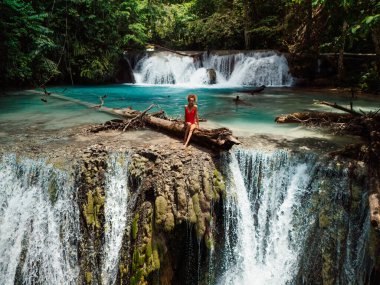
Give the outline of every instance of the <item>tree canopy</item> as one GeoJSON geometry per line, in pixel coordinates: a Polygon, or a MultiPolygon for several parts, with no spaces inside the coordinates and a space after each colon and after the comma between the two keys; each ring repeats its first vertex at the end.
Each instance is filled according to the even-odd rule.
{"type": "Polygon", "coordinates": [[[143,49],[149,42],[180,50],[240,49],[274,49],[290,53],[350,52],[377,53],[377,64],[371,67],[377,76],[380,68],[380,2],[372,0],[216,0],[78,0],[33,1],[4,0],[0,4],[0,35],[1,85],[14,85],[27,84],[40,85],[50,80],[69,83],[106,82],[112,79],[115,74],[116,63],[124,50],[143,49]]]}

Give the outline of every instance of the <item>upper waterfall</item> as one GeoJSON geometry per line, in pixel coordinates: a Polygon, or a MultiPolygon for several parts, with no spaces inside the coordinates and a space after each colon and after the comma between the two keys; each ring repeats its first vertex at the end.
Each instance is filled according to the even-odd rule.
{"type": "Polygon", "coordinates": [[[208,85],[210,81],[208,70],[213,69],[216,74],[216,86],[220,87],[239,86],[290,86],[292,83],[292,76],[290,75],[287,61],[284,56],[273,51],[267,51],[265,52],[257,52],[239,53],[224,55],[210,54],[204,53],[200,59],[172,54],[165,52],[160,52],[141,58],[136,64],[134,68],[134,75],[138,84],[170,84],[190,86],[201,86],[208,85]]]}

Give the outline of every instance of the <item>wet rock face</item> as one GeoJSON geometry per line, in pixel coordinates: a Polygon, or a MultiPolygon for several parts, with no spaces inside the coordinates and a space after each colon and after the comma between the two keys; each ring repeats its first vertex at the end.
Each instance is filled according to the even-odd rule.
{"type": "Polygon", "coordinates": [[[207,69],[208,82],[208,84],[216,84],[216,75],[217,77],[215,69],[207,69]]]}
{"type": "MultiPolygon", "coordinates": [[[[225,181],[217,166],[217,159],[210,154],[192,147],[185,150],[178,144],[135,149],[130,155],[128,170],[128,184],[130,204],[126,210],[129,217],[123,238],[116,281],[117,284],[180,284],[184,277],[201,263],[206,262],[208,253],[214,246],[216,220],[221,218],[218,214],[221,210],[221,200],[225,192],[225,181]]],[[[80,271],[78,284],[102,284],[101,272],[104,238],[106,230],[104,213],[106,173],[109,151],[102,145],[96,145],[87,149],[80,160],[78,175],[78,202],[81,214],[81,240],[79,245],[80,257],[80,271]]],[[[195,280],[186,284],[197,284],[195,280]]]]}
{"type": "Polygon", "coordinates": [[[86,149],[79,163],[79,171],[77,180],[78,186],[78,202],[81,213],[80,225],[81,229],[81,235],[79,247],[80,265],[80,271],[78,284],[99,284],[100,280],[100,276],[101,266],[100,262],[102,250],[102,239],[104,232],[104,215],[105,189],[105,174],[107,167],[107,159],[108,155],[106,149],[101,145],[96,145],[86,149]]]}
{"type": "MultiPolygon", "coordinates": [[[[184,276],[176,276],[186,271],[183,259],[186,259],[184,247],[189,237],[188,229],[193,229],[194,241],[200,241],[203,252],[214,247],[214,230],[212,225],[216,218],[215,207],[225,192],[225,182],[223,177],[217,169],[210,154],[192,148],[191,151],[176,148],[152,146],[143,150],[139,150],[133,155],[129,168],[131,189],[138,192],[138,200],[131,229],[132,240],[130,250],[133,262],[129,275],[124,275],[125,279],[129,279],[131,284],[158,282],[162,284],[172,284],[184,276]]],[[[121,280],[124,285],[128,280],[121,280]]]]}

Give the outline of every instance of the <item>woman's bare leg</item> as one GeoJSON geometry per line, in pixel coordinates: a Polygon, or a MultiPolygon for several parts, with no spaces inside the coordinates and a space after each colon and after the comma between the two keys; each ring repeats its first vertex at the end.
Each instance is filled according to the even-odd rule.
{"type": "Polygon", "coordinates": [[[185,144],[187,140],[187,137],[189,133],[191,125],[190,123],[186,123],[186,128],[184,137],[183,144],[185,144]]]}
{"type": "Polygon", "coordinates": [[[186,148],[189,142],[193,132],[196,127],[196,126],[195,124],[191,124],[189,132],[186,143],[185,142],[185,146],[186,148]]]}

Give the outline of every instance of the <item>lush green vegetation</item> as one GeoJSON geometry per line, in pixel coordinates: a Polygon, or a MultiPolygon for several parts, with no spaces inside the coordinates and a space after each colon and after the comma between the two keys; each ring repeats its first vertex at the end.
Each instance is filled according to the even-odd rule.
{"type": "MultiPolygon", "coordinates": [[[[370,66],[360,80],[361,87],[369,89],[379,80],[380,60],[380,2],[373,0],[204,0],[65,0],[43,1],[1,0],[0,5],[0,59],[1,85],[18,85],[22,84],[39,85],[50,81],[71,83],[106,82],[114,77],[116,64],[123,50],[144,48],[147,43],[159,44],[170,48],[186,50],[231,49],[275,49],[288,52],[317,54],[321,52],[337,52],[343,60],[343,52],[361,52],[378,54],[376,64],[370,66]]],[[[344,65],[339,63],[339,76],[344,78],[344,65]]]]}

